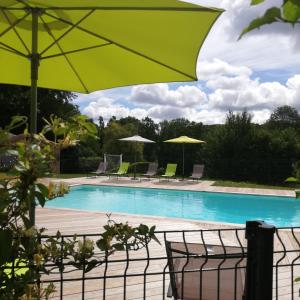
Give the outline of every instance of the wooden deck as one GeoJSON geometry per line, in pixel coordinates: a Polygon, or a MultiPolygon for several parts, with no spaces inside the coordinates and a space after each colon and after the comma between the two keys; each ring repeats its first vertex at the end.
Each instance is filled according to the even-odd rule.
{"type": "MultiPolygon", "coordinates": [[[[82,292],[84,288],[85,299],[104,299],[104,284],[105,286],[105,299],[144,299],[165,299],[169,283],[169,279],[164,242],[164,238],[173,241],[184,241],[182,232],[166,233],[166,237],[159,233],[160,245],[152,241],[147,249],[129,253],[129,259],[141,259],[137,261],[132,261],[128,264],[124,261],[126,257],[126,252],[119,252],[113,255],[109,260],[119,260],[115,262],[110,262],[107,266],[103,265],[83,276],[87,277],[106,275],[107,279],[85,280],[84,286],[82,280],[65,282],[63,288],[63,299],[72,300],[82,299],[82,292]],[[148,265],[147,257],[155,258],[148,265]],[[136,275],[140,273],[145,275],[136,275]]],[[[47,234],[54,234],[58,230],[64,234],[71,234],[76,233],[81,234],[100,233],[107,220],[105,213],[79,211],[66,209],[37,208],[37,225],[48,228],[47,234]]],[[[238,228],[242,227],[232,224],[225,224],[158,217],[151,217],[123,214],[113,214],[112,218],[118,222],[128,222],[132,225],[144,224],[157,226],[157,230],[164,231],[199,230],[195,232],[186,233],[184,237],[186,242],[203,243],[203,238],[207,244],[221,244],[218,232],[204,232],[204,236],[200,236],[200,229],[238,228]]],[[[275,254],[275,261],[280,260],[278,272],[274,272],[274,300],[277,292],[277,299],[284,300],[292,299],[291,290],[291,266],[281,266],[285,264],[299,263],[300,252],[300,233],[281,230],[275,240],[275,250],[282,251],[284,246],[286,250],[299,250],[295,252],[275,254]],[[276,282],[278,282],[278,288],[276,292],[276,282]]],[[[244,232],[226,231],[221,233],[222,241],[228,246],[238,246],[240,242],[245,246],[244,232]]],[[[81,278],[82,272],[77,271],[64,275],[64,279],[81,278]]],[[[293,266],[294,278],[300,275],[300,266],[293,266]]],[[[54,299],[60,299],[60,285],[57,284],[57,293],[54,299]]],[[[296,283],[294,290],[294,294],[297,299],[299,287],[296,283]]],[[[59,279],[58,275],[53,277],[59,279]]]]}

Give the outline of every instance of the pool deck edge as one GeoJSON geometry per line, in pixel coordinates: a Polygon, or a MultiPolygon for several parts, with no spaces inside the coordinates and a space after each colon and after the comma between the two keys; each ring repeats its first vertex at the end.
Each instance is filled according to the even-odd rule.
{"type": "Polygon", "coordinates": [[[195,181],[188,180],[184,181],[174,180],[170,180],[168,183],[166,180],[160,181],[157,179],[137,181],[133,181],[128,178],[112,179],[107,178],[109,177],[81,177],[77,178],[63,179],[49,178],[45,180],[49,181],[60,182],[64,182],[72,186],[83,185],[91,185],[108,186],[125,187],[159,189],[181,190],[186,191],[211,192],[222,193],[242,194],[264,196],[295,197],[295,192],[292,190],[249,188],[231,187],[213,186],[214,181],[205,180],[195,181]]]}

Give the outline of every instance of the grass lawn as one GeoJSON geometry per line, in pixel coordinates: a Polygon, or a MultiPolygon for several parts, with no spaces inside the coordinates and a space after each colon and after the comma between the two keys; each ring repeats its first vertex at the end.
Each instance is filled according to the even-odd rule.
{"type": "MultiPolygon", "coordinates": [[[[49,177],[56,178],[65,179],[72,178],[83,177],[87,177],[87,173],[81,174],[53,174],[49,177]]],[[[14,177],[15,175],[12,173],[8,173],[0,172],[0,180],[2,179],[6,179],[10,177],[14,177]]]]}
{"type": "Polygon", "coordinates": [[[270,185],[260,184],[245,182],[239,182],[223,180],[217,180],[213,185],[213,186],[230,187],[250,188],[272,189],[278,189],[293,190],[296,188],[294,187],[293,187],[285,185],[270,185]]]}
{"type": "Polygon", "coordinates": [[[93,175],[87,175],[87,173],[80,173],[78,174],[52,174],[51,177],[54,178],[66,179],[73,178],[84,177],[91,176],[93,175]]]}

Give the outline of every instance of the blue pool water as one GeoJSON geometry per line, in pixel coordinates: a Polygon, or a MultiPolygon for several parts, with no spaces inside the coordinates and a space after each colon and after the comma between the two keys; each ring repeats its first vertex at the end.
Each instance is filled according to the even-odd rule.
{"type": "Polygon", "coordinates": [[[243,224],[247,220],[263,220],[269,223],[279,226],[300,226],[300,201],[294,198],[265,196],[259,196],[236,194],[196,192],[174,190],[152,189],[119,187],[97,186],[79,186],[71,188],[71,192],[63,197],[57,198],[47,203],[47,207],[69,208],[93,211],[116,212],[135,214],[171,217],[222,222],[237,223],[243,224]]]}

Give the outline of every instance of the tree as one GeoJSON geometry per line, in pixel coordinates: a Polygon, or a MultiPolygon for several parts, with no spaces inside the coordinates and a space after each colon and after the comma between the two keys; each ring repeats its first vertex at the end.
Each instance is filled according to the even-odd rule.
{"type": "MultiPolygon", "coordinates": [[[[139,127],[139,135],[148,139],[152,140],[156,142],[158,141],[158,134],[159,126],[149,117],[147,117],[141,120],[139,127]]],[[[156,159],[157,153],[155,144],[145,144],[144,147],[144,158],[148,161],[153,161],[156,159]]]]}
{"type": "MultiPolygon", "coordinates": [[[[37,119],[38,131],[40,131],[44,124],[43,118],[49,119],[52,114],[53,114],[65,120],[80,113],[78,107],[71,102],[77,97],[74,93],[68,92],[38,88],[38,114],[37,119]]],[[[0,107],[5,107],[5,109],[0,110],[0,127],[5,127],[10,121],[13,116],[18,115],[23,115],[29,118],[30,106],[30,88],[16,85],[0,84],[0,107]]],[[[19,128],[17,133],[21,132],[24,128],[19,128]]]]}
{"type": "Polygon", "coordinates": [[[290,127],[297,127],[297,126],[300,122],[300,116],[297,110],[294,108],[290,106],[286,105],[276,108],[274,111],[271,115],[269,119],[266,123],[268,125],[272,128],[276,129],[280,129],[290,127]]]}
{"type": "MultiPolygon", "coordinates": [[[[189,120],[182,118],[172,120],[168,121],[167,120],[160,122],[159,141],[159,152],[158,156],[160,165],[164,166],[168,163],[178,163],[178,173],[182,173],[182,165],[181,161],[182,153],[182,149],[181,145],[171,144],[164,143],[163,141],[174,138],[184,135],[190,136],[194,138],[202,139],[203,132],[202,131],[202,123],[190,122],[189,120]]],[[[201,154],[201,150],[202,146],[196,145],[186,145],[185,150],[185,175],[191,173],[192,169],[193,163],[201,162],[202,158],[201,154]]]]}
{"type": "Polygon", "coordinates": [[[143,148],[143,144],[139,143],[138,144],[127,142],[122,142],[118,139],[130,136],[136,134],[136,127],[131,123],[125,125],[121,125],[118,121],[111,121],[104,130],[104,139],[105,141],[103,149],[104,153],[115,154],[123,154],[123,159],[132,162],[134,161],[134,155],[136,152],[137,161],[142,159],[143,148]]]}
{"type": "MultiPolygon", "coordinates": [[[[264,13],[264,15],[253,20],[250,23],[241,33],[240,38],[245,34],[255,29],[259,29],[261,27],[265,25],[270,24],[277,22],[282,23],[286,23],[291,24],[294,28],[295,24],[300,24],[300,0],[283,0],[281,7],[274,6],[268,9],[264,13]]],[[[251,0],[251,5],[257,5],[266,1],[264,0],[251,0]]]]}
{"type": "Polygon", "coordinates": [[[239,114],[234,114],[230,112],[227,116],[225,125],[216,127],[206,136],[206,145],[204,154],[207,174],[212,178],[218,178],[226,180],[249,181],[263,183],[281,183],[291,174],[293,162],[299,160],[300,150],[299,136],[294,128],[289,128],[279,131],[275,134],[266,127],[251,123],[251,116],[246,112],[239,114]]]}
{"type": "Polygon", "coordinates": [[[120,125],[125,125],[130,124],[135,125],[133,126],[137,129],[136,130],[135,134],[137,134],[140,126],[140,120],[134,117],[128,116],[129,117],[121,118],[117,121],[120,125]]]}
{"type": "Polygon", "coordinates": [[[43,142],[51,147],[53,153],[55,157],[55,159],[52,164],[52,171],[55,173],[60,173],[60,161],[61,151],[67,148],[76,146],[80,140],[84,141],[88,138],[95,139],[97,131],[95,124],[89,120],[86,116],[80,115],[74,116],[67,121],[60,118],[52,115],[49,120],[44,119],[46,124],[40,133],[40,137],[43,138],[43,142]],[[54,139],[50,141],[46,136],[50,131],[54,139]]]}
{"type": "Polygon", "coordinates": [[[245,180],[249,174],[249,164],[254,146],[253,137],[253,126],[251,123],[252,116],[248,112],[244,111],[245,112],[236,114],[229,112],[227,116],[225,126],[216,127],[206,138],[205,156],[206,164],[206,168],[211,177],[216,178],[240,180],[245,180]]]}

